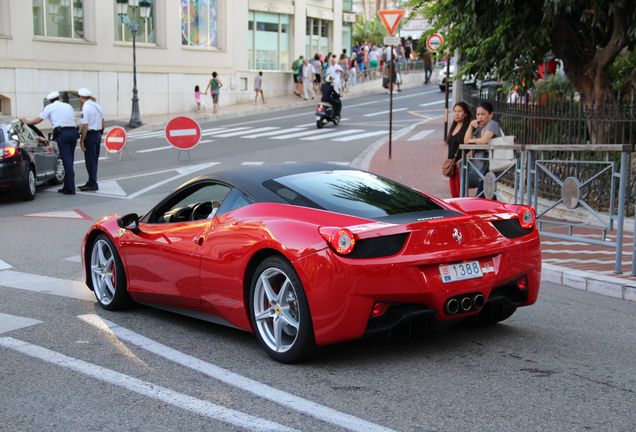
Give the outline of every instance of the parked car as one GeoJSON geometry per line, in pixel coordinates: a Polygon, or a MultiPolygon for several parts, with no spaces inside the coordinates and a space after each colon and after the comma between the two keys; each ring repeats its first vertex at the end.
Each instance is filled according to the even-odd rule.
{"type": "Polygon", "coordinates": [[[44,134],[36,126],[28,126],[17,119],[11,119],[0,124],[0,190],[16,192],[25,200],[33,200],[36,194],[37,186],[48,183],[55,184],[60,184],[64,181],[65,172],[56,143],[45,138],[44,134]]]}
{"type": "Polygon", "coordinates": [[[118,310],[137,302],[255,333],[258,342],[272,358],[282,362],[298,362],[315,354],[316,347],[404,328],[427,319],[449,320],[473,319],[478,324],[492,324],[509,318],[518,307],[534,304],[539,292],[541,265],[540,241],[533,208],[474,198],[463,198],[444,201],[368,172],[326,164],[297,163],[235,169],[193,179],[178,188],[141,217],[136,214],[106,216],[90,227],[83,240],[81,257],[85,280],[103,309],[118,310]]]}

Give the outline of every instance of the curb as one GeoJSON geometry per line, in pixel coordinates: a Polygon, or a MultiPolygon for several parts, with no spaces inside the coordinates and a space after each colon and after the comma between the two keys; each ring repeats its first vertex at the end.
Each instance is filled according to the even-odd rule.
{"type": "Polygon", "coordinates": [[[596,274],[579,270],[575,270],[551,264],[542,264],[542,282],[550,282],[559,284],[567,287],[605,296],[630,301],[636,301],[636,281],[632,281],[610,276],[596,274]]]}

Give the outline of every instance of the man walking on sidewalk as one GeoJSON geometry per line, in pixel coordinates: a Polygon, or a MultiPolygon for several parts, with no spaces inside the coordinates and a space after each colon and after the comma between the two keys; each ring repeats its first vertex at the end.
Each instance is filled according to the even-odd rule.
{"type": "Polygon", "coordinates": [[[81,125],[80,136],[80,144],[81,148],[85,153],[85,163],[88,176],[88,180],[85,185],[78,187],[82,191],[94,191],[98,190],[97,175],[98,162],[100,150],[102,133],[105,126],[102,108],[90,98],[92,95],[90,90],[86,88],[80,88],[78,91],[82,108],[80,124],[81,125]]]}

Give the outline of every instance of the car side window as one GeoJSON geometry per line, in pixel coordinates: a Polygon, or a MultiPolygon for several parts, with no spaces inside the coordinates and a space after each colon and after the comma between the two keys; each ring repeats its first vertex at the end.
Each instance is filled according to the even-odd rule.
{"type": "Polygon", "coordinates": [[[213,183],[202,183],[204,184],[194,185],[182,194],[178,194],[174,200],[170,200],[166,204],[155,211],[148,223],[178,223],[206,219],[217,210],[228,194],[231,188],[223,184],[213,183]]]}
{"type": "Polygon", "coordinates": [[[254,203],[251,199],[238,189],[234,188],[227,196],[220,207],[216,213],[216,215],[224,214],[228,212],[248,205],[254,203]]]}

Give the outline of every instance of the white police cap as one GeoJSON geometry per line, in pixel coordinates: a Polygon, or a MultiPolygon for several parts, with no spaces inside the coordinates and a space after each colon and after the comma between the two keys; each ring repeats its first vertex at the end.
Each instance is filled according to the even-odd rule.
{"type": "Polygon", "coordinates": [[[89,89],[85,88],[80,88],[78,91],[78,95],[82,97],[91,97],[92,95],[91,91],[89,89]]]}
{"type": "Polygon", "coordinates": [[[49,100],[49,101],[60,97],[60,93],[57,91],[53,91],[49,93],[46,98],[49,100]]]}

